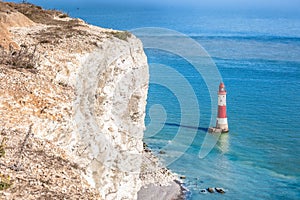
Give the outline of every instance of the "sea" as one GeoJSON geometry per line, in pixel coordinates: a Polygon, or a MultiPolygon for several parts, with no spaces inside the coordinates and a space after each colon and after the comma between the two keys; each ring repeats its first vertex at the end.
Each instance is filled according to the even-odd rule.
{"type": "Polygon", "coordinates": [[[37,3],[47,8],[62,10],[71,16],[80,18],[91,24],[103,27],[134,32],[139,29],[156,31],[160,30],[167,32],[164,36],[165,40],[171,40],[172,47],[164,48],[144,43],[150,69],[150,82],[147,102],[145,142],[166,166],[181,177],[185,187],[190,191],[186,193],[187,200],[210,199],[300,199],[300,54],[300,15],[280,12],[248,11],[228,11],[166,6],[130,6],[114,4],[78,4],[55,3],[38,1],[37,3]],[[215,124],[217,89],[220,82],[224,82],[227,92],[227,114],[230,132],[226,134],[211,136],[206,129],[215,124]],[[210,67],[203,70],[200,62],[192,62],[199,53],[199,58],[210,59],[210,67]],[[219,187],[224,189],[225,194],[205,192],[205,189],[219,187]],[[192,45],[201,47],[199,52],[192,45]],[[188,38],[182,41],[178,37],[188,38]],[[189,42],[182,47],[184,41],[189,42]]]}

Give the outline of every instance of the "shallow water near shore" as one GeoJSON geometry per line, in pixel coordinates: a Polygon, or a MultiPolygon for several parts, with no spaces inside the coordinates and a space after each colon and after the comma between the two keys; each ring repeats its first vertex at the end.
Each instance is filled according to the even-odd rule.
{"type": "MultiPolygon", "coordinates": [[[[220,72],[227,89],[228,122],[230,130],[229,134],[223,134],[211,152],[205,158],[199,159],[199,152],[210,123],[210,97],[205,84],[203,80],[186,60],[169,52],[150,49],[146,50],[149,63],[160,63],[172,67],[183,74],[193,87],[199,103],[200,110],[190,110],[190,116],[195,112],[200,112],[200,122],[197,127],[189,127],[189,124],[181,124],[180,101],[169,89],[156,84],[150,84],[147,105],[146,125],[150,124],[156,118],[156,125],[163,128],[158,132],[154,133],[149,130],[145,131],[145,141],[153,151],[163,160],[176,157],[175,161],[167,165],[171,170],[187,178],[183,180],[190,191],[187,199],[246,199],[292,199],[298,199],[300,195],[300,161],[299,157],[300,149],[300,126],[299,122],[300,100],[299,90],[300,86],[300,16],[279,16],[273,13],[268,15],[256,13],[255,15],[242,13],[228,14],[224,15],[217,13],[212,14],[201,11],[190,11],[180,12],[170,9],[123,7],[113,6],[109,7],[75,6],[71,7],[61,4],[54,7],[68,12],[71,16],[82,18],[88,22],[101,27],[128,30],[147,26],[168,28],[185,33],[203,46],[212,57],[220,72]],[[173,141],[180,127],[187,136],[197,131],[192,143],[184,152],[176,152],[176,148],[183,144],[179,141],[173,141]],[[156,104],[163,106],[167,114],[166,120],[160,119],[160,115],[149,117],[149,109],[156,104]],[[225,188],[226,194],[210,193],[201,194],[200,190],[209,187],[220,187],[225,188]],[[167,145],[171,145],[173,150],[160,155],[159,152],[167,145]]],[[[156,73],[150,67],[150,81],[156,73]]],[[[175,87],[182,87],[174,82],[175,87]]],[[[47,6],[53,9],[53,4],[47,6]]]]}

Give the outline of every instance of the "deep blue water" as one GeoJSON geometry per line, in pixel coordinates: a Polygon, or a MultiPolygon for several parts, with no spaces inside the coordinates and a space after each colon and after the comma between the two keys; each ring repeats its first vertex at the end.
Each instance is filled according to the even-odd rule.
{"type": "MultiPolygon", "coordinates": [[[[205,157],[200,159],[198,155],[206,133],[206,129],[210,124],[211,111],[210,96],[206,85],[202,78],[187,60],[171,52],[166,52],[155,49],[145,49],[149,63],[159,63],[173,68],[185,78],[192,87],[199,103],[200,109],[192,109],[188,111],[189,116],[181,116],[180,101],[177,94],[168,87],[152,83],[155,76],[159,75],[171,80],[176,79],[163,71],[155,72],[155,68],[150,68],[150,85],[148,97],[146,124],[150,124],[155,119],[155,126],[163,128],[155,133],[148,129],[145,134],[145,141],[156,154],[167,145],[173,146],[163,155],[159,155],[163,160],[172,157],[178,158],[173,162],[168,163],[168,167],[177,173],[186,176],[185,183],[190,191],[188,199],[300,199],[300,193],[300,102],[300,17],[276,13],[211,12],[193,9],[165,9],[154,7],[80,6],[55,5],[55,8],[64,10],[72,16],[82,18],[92,24],[108,28],[127,30],[143,27],[162,27],[172,29],[186,34],[205,48],[215,63],[227,88],[227,108],[230,133],[221,136],[212,151],[205,157]],[[226,194],[200,194],[200,189],[208,187],[222,187],[226,190],[226,194]],[[187,126],[192,123],[181,124],[182,117],[193,120],[196,113],[200,115],[200,121],[195,128],[187,126]],[[186,151],[177,153],[175,149],[185,145],[184,137],[190,137],[196,133],[186,151]],[[150,120],[149,109],[156,104],[163,106],[165,113],[155,113],[150,120]],[[180,127],[183,134],[183,139],[174,140],[180,127]]],[[[174,81],[173,86],[184,92],[186,88],[174,81]]],[[[184,98],[190,98],[189,93],[184,98]]]]}

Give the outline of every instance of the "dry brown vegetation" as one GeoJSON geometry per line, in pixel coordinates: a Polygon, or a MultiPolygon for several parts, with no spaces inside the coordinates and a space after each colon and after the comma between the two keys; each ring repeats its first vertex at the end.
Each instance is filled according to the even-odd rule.
{"type": "Polygon", "coordinates": [[[16,49],[12,46],[10,46],[8,50],[6,50],[2,47],[0,47],[0,64],[12,67],[13,68],[22,68],[27,69],[33,72],[35,71],[36,67],[39,63],[39,57],[37,53],[36,54],[37,46],[35,46],[29,47],[25,45],[21,45],[20,49],[16,49]]]}
{"type": "MultiPolygon", "coordinates": [[[[57,41],[63,37],[71,38],[76,35],[80,35],[89,36],[88,31],[81,30],[77,27],[82,27],[87,26],[82,23],[82,20],[75,19],[71,19],[61,20],[68,17],[68,15],[59,11],[55,10],[45,10],[38,6],[32,4],[26,3],[19,4],[13,3],[8,3],[0,2],[0,14],[9,14],[15,12],[19,12],[26,16],[30,20],[35,23],[41,24],[50,26],[45,30],[43,30],[40,34],[36,35],[39,43],[57,43],[57,41]]],[[[1,15],[0,17],[0,25],[1,23],[1,15]]]]}
{"type": "Polygon", "coordinates": [[[31,20],[36,23],[38,23],[46,25],[55,25],[59,26],[59,25],[63,26],[67,28],[72,28],[78,26],[82,26],[84,25],[80,24],[80,20],[75,19],[65,20],[59,20],[54,17],[57,17],[61,19],[68,17],[68,15],[67,14],[60,11],[54,10],[45,10],[38,6],[32,4],[26,3],[20,4],[10,3],[7,4],[11,7],[10,8],[23,14],[31,20]]]}
{"type": "Polygon", "coordinates": [[[0,11],[5,12],[12,12],[17,11],[23,14],[34,22],[37,23],[45,24],[50,25],[56,25],[59,21],[52,18],[55,16],[62,16],[66,14],[56,10],[45,10],[41,8],[43,7],[38,6],[28,3],[23,3],[19,4],[7,2],[8,3],[0,2],[0,11]]]}

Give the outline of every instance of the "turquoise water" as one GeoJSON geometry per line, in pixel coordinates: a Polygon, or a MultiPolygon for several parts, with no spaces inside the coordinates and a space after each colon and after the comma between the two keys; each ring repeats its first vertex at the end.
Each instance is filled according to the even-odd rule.
{"type": "MultiPolygon", "coordinates": [[[[152,123],[148,111],[154,105],[162,105],[166,113],[166,119],[160,119],[161,114],[155,116],[160,123],[155,124],[163,128],[156,133],[146,131],[145,140],[156,154],[166,145],[171,144],[175,147],[182,145],[180,142],[172,143],[180,127],[187,136],[196,130],[196,135],[186,151],[178,155],[175,148],[163,155],[158,155],[163,159],[167,157],[177,156],[176,161],[169,163],[168,167],[177,173],[186,176],[185,185],[190,191],[187,199],[300,199],[300,193],[300,123],[300,94],[300,16],[288,16],[282,13],[257,13],[253,12],[243,13],[211,13],[201,10],[186,10],[162,9],[151,7],[85,6],[77,6],[55,5],[55,8],[64,10],[73,16],[82,18],[90,23],[104,27],[118,29],[129,30],[142,27],[163,27],[179,31],[189,36],[203,46],[212,58],[219,70],[228,92],[227,102],[230,133],[221,136],[216,145],[206,157],[200,159],[198,155],[206,133],[206,129],[210,124],[210,96],[205,83],[188,61],[173,53],[152,49],[146,49],[149,63],[158,63],[170,66],[183,75],[193,88],[201,109],[190,110],[191,119],[196,112],[200,112],[200,121],[197,127],[188,127],[181,123],[180,99],[170,89],[157,84],[150,84],[147,108],[146,124],[152,123]],[[221,187],[226,190],[226,194],[201,194],[200,189],[208,187],[221,187]]],[[[158,74],[150,67],[150,82],[158,74]]],[[[185,88],[174,82],[175,86],[184,92],[185,88]]],[[[169,78],[167,73],[159,72],[169,78]]]]}

